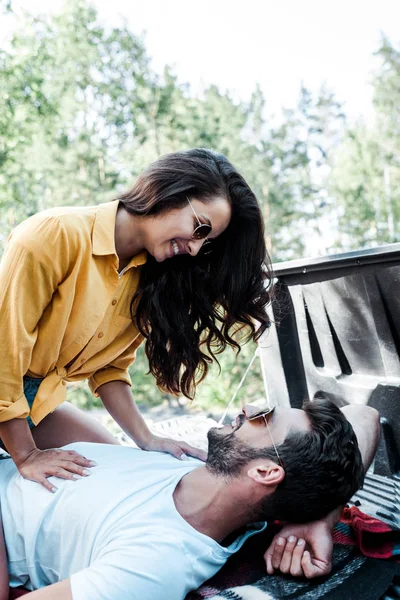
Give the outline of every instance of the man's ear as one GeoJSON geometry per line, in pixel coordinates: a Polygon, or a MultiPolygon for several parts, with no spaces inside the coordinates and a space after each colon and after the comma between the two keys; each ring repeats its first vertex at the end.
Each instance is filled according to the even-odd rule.
{"type": "Polygon", "coordinates": [[[276,486],[283,480],[285,476],[285,472],[283,468],[279,465],[272,461],[265,460],[252,467],[247,471],[247,475],[254,481],[262,485],[271,486],[276,486]]]}

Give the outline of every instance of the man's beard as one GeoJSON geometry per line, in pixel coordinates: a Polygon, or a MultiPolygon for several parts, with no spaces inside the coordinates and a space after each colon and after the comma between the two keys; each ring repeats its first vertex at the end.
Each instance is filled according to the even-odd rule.
{"type": "MultiPolygon", "coordinates": [[[[223,434],[220,429],[216,428],[210,429],[207,434],[209,443],[206,467],[211,474],[229,479],[239,476],[243,470],[251,460],[265,458],[274,459],[270,456],[271,452],[268,448],[254,448],[241,441],[235,436],[235,432],[240,428],[246,418],[243,415],[243,419],[240,419],[238,427],[229,434],[223,434]]],[[[273,501],[273,497],[267,496],[252,507],[248,505],[249,513],[248,515],[249,521],[270,520],[274,518],[275,508],[273,501]]]]}
{"type": "Polygon", "coordinates": [[[245,419],[244,415],[240,415],[240,419],[238,427],[229,434],[223,434],[219,428],[211,428],[207,435],[209,444],[208,451],[208,456],[206,464],[207,469],[214,475],[226,477],[235,477],[239,475],[248,462],[254,459],[260,458],[260,450],[255,449],[236,438],[235,433],[243,423],[245,419]]]}

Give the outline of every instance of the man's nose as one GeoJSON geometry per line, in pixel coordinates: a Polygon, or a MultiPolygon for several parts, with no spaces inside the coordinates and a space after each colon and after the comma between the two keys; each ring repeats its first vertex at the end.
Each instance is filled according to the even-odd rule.
{"type": "Polygon", "coordinates": [[[254,413],[258,412],[259,409],[256,406],[252,405],[244,405],[242,409],[242,413],[244,414],[247,419],[251,417],[254,413]]]}
{"type": "Polygon", "coordinates": [[[196,256],[200,250],[205,241],[205,237],[204,239],[192,239],[188,242],[187,246],[189,251],[190,256],[196,256]]]}

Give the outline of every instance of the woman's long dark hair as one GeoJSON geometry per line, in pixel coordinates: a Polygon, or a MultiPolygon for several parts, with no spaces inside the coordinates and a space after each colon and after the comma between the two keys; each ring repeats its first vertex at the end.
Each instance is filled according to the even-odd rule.
{"type": "Polygon", "coordinates": [[[151,256],[142,268],[139,287],[131,303],[132,318],[147,341],[145,348],[151,372],[155,377],[158,386],[166,391],[192,398],[198,383],[206,376],[209,365],[228,345],[241,350],[234,333],[245,328],[247,335],[241,337],[241,342],[259,338],[271,322],[265,310],[270,300],[268,289],[271,278],[268,255],[265,244],[263,220],[256,197],[244,179],[224,156],[202,148],[169,154],[152,163],[139,177],[132,190],[118,198],[128,212],[137,215],[159,215],[170,210],[187,206],[187,198],[198,199],[205,203],[213,201],[217,196],[226,198],[231,206],[232,216],[227,229],[212,242],[212,253],[203,257],[200,252],[196,257],[182,254],[159,263],[151,256]]]}

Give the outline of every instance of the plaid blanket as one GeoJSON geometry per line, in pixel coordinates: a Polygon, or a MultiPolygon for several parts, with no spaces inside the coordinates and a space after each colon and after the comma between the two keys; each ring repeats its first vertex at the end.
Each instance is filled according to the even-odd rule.
{"type": "Polygon", "coordinates": [[[400,553],[400,531],[392,529],[383,522],[364,514],[356,506],[344,510],[341,521],[337,525],[333,534],[334,546],[332,571],[329,576],[312,580],[281,575],[267,575],[263,558],[264,553],[279,528],[275,526],[269,527],[269,531],[251,538],[243,548],[227,562],[223,569],[196,591],[189,594],[185,600],[276,600],[294,598],[301,600],[378,600],[390,586],[394,576],[400,575],[400,566],[396,558],[400,553]],[[392,560],[378,560],[383,558],[392,560]]]}
{"type": "MultiPolygon", "coordinates": [[[[265,533],[252,537],[238,553],[234,555],[218,573],[196,591],[189,594],[185,600],[277,600],[284,599],[311,600],[378,600],[390,586],[394,576],[400,575],[400,566],[396,557],[400,557],[400,531],[392,529],[383,522],[364,514],[356,506],[344,510],[341,521],[337,525],[333,534],[334,542],[333,567],[329,576],[313,580],[309,580],[279,575],[270,576],[266,574],[263,555],[273,537],[280,528],[271,525],[265,533]]],[[[10,600],[17,598],[26,593],[22,590],[10,590],[10,600]]],[[[161,600],[176,600],[167,596],[161,600]]]]}

